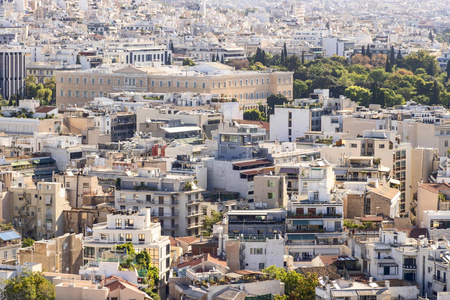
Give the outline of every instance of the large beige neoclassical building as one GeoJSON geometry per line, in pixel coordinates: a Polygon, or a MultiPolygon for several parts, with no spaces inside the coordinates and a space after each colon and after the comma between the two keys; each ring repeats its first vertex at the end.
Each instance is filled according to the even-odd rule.
{"type": "Polygon", "coordinates": [[[72,106],[81,106],[97,97],[101,97],[110,92],[130,91],[162,93],[173,92],[178,93],[182,92],[205,93],[215,94],[224,98],[236,98],[243,107],[255,107],[260,103],[265,103],[268,95],[281,93],[292,100],[293,72],[265,71],[236,71],[225,65],[218,63],[208,63],[191,67],[167,66],[131,66],[116,68],[104,66],[94,69],[79,71],[62,71],[56,73],[57,88],[56,97],[58,108],[63,109],[72,106]]]}

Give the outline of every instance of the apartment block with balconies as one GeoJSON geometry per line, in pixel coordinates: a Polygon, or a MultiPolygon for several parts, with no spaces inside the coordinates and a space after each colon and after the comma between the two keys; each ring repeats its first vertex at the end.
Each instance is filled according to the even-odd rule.
{"type": "Polygon", "coordinates": [[[120,177],[120,186],[115,193],[115,205],[116,209],[124,209],[139,210],[143,208],[150,208],[153,218],[161,224],[161,229],[164,235],[177,236],[188,236],[201,234],[202,221],[203,215],[200,209],[200,204],[203,200],[201,193],[205,190],[197,187],[193,176],[185,175],[161,174],[159,168],[141,168],[138,173],[131,176],[120,177]]]}
{"type": "Polygon", "coordinates": [[[129,242],[133,244],[136,252],[146,251],[150,254],[152,266],[157,267],[159,271],[160,280],[166,281],[168,277],[168,273],[170,265],[170,241],[168,236],[161,235],[161,224],[157,222],[153,222],[151,218],[151,209],[144,208],[139,211],[135,210],[118,210],[111,214],[107,215],[107,222],[95,224],[92,229],[93,232],[91,236],[85,238],[84,261],[86,263],[90,261],[96,261],[101,257],[101,253],[108,250],[112,250],[117,245],[129,242]]]}
{"type": "Polygon", "coordinates": [[[37,240],[50,238],[59,236],[63,234],[64,224],[63,211],[71,208],[66,198],[66,192],[61,183],[53,182],[43,182],[33,183],[30,177],[21,177],[16,179],[9,191],[12,203],[12,208],[13,224],[17,231],[25,238],[32,238],[37,240]]]}

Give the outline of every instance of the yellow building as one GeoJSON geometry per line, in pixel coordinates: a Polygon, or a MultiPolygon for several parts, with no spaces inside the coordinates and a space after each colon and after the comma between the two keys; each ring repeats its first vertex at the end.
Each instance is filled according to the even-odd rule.
{"type": "Polygon", "coordinates": [[[58,108],[63,109],[72,106],[82,106],[96,97],[103,97],[106,93],[126,91],[162,93],[181,93],[186,92],[215,94],[219,98],[231,100],[235,98],[244,108],[257,107],[259,103],[265,103],[268,96],[275,94],[281,94],[292,100],[293,94],[292,90],[293,84],[293,72],[253,71],[235,71],[231,67],[217,63],[209,63],[191,67],[163,66],[132,66],[116,69],[105,67],[80,71],[61,71],[56,73],[56,100],[58,108]]]}

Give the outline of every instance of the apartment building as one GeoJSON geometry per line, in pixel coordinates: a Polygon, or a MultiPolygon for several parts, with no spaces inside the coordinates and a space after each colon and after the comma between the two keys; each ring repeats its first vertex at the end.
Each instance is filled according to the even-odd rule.
{"type": "Polygon", "coordinates": [[[13,229],[9,230],[4,230],[0,232],[0,263],[4,264],[8,264],[16,262],[17,257],[16,255],[18,250],[21,248],[22,244],[21,235],[13,229]]]}
{"type": "Polygon", "coordinates": [[[95,261],[100,258],[101,253],[108,250],[113,250],[116,245],[131,242],[137,252],[143,251],[147,251],[151,258],[152,266],[157,267],[159,271],[159,277],[160,281],[165,283],[168,279],[169,275],[170,261],[170,241],[168,236],[161,235],[161,224],[151,221],[151,209],[147,208],[143,208],[139,211],[135,210],[120,210],[107,215],[107,222],[95,224],[93,228],[93,235],[85,238],[84,245],[84,262],[95,261]]]}
{"type": "Polygon", "coordinates": [[[72,106],[83,106],[97,97],[101,97],[106,93],[122,91],[164,93],[181,93],[185,92],[200,93],[208,93],[216,95],[220,98],[235,99],[244,107],[258,107],[258,103],[265,103],[267,97],[273,94],[282,94],[292,100],[293,72],[243,71],[233,71],[230,67],[217,63],[210,63],[189,67],[166,66],[162,67],[148,66],[131,66],[114,69],[104,66],[94,69],[79,71],[65,71],[57,72],[56,79],[57,84],[56,99],[58,108],[63,109],[72,106]]]}
{"type": "Polygon", "coordinates": [[[63,234],[64,226],[63,210],[70,209],[69,204],[66,199],[66,191],[61,183],[53,182],[41,182],[33,183],[30,177],[21,177],[16,179],[15,183],[10,189],[10,198],[12,202],[12,213],[13,219],[12,223],[19,233],[25,238],[32,238],[36,240],[52,238],[63,234]]]}
{"type": "Polygon", "coordinates": [[[83,264],[83,257],[82,253],[83,249],[83,234],[71,234],[65,234],[49,240],[44,240],[36,241],[32,246],[19,249],[17,255],[19,264],[34,263],[40,263],[43,269],[47,271],[58,273],[78,274],[80,268],[83,264]]]}
{"type": "Polygon", "coordinates": [[[270,140],[286,141],[293,142],[299,137],[303,137],[306,131],[321,131],[321,118],[324,113],[323,108],[315,108],[291,106],[277,106],[270,118],[270,140]]]}
{"type": "Polygon", "coordinates": [[[25,85],[26,73],[25,58],[26,54],[23,49],[0,48],[0,93],[4,99],[10,99],[14,95],[25,95],[25,85]]]}
{"type": "Polygon", "coordinates": [[[255,186],[259,187],[255,190],[254,197],[254,202],[259,204],[260,203],[266,208],[270,209],[275,208],[279,208],[286,207],[288,200],[285,178],[284,176],[266,175],[258,175],[260,176],[255,176],[254,180],[255,186]]]}
{"type": "Polygon", "coordinates": [[[150,208],[153,216],[157,219],[161,225],[161,230],[164,235],[174,236],[188,236],[201,234],[202,220],[203,215],[200,206],[204,189],[197,187],[193,176],[173,174],[162,174],[159,168],[140,168],[137,175],[120,177],[120,188],[115,191],[115,209],[130,209],[138,211],[143,208],[150,208]]]}
{"type": "Polygon", "coordinates": [[[294,257],[294,262],[309,261],[319,254],[341,254],[341,246],[344,242],[343,221],[343,202],[342,195],[331,193],[332,188],[334,187],[335,179],[331,164],[322,159],[313,162],[308,166],[303,167],[299,176],[299,193],[296,199],[294,197],[287,205],[286,231],[285,238],[289,254],[294,257]]]}

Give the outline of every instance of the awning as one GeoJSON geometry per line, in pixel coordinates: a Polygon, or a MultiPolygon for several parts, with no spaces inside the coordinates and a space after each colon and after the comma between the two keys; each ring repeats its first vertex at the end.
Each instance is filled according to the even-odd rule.
{"type": "Polygon", "coordinates": [[[12,167],[25,166],[29,165],[31,164],[27,161],[17,161],[19,162],[15,162],[11,163],[12,167]]]}
{"type": "Polygon", "coordinates": [[[357,297],[358,295],[356,291],[351,290],[347,291],[343,290],[332,290],[331,293],[333,297],[357,297]]]}
{"type": "Polygon", "coordinates": [[[434,280],[433,282],[432,289],[435,292],[442,292],[444,288],[445,284],[434,280]]]}
{"type": "Polygon", "coordinates": [[[52,158],[44,158],[40,159],[34,159],[33,162],[35,164],[51,164],[55,162],[56,161],[52,158]]]}
{"type": "Polygon", "coordinates": [[[342,176],[346,174],[347,172],[347,170],[343,169],[345,170],[341,169],[337,169],[339,170],[334,170],[335,175],[338,176],[342,176]]]}
{"type": "Polygon", "coordinates": [[[323,221],[321,220],[312,220],[308,221],[309,225],[323,225],[323,221]]]}
{"type": "Polygon", "coordinates": [[[394,262],[386,262],[384,263],[379,263],[378,266],[381,267],[398,267],[398,264],[394,262]]]}
{"type": "Polygon", "coordinates": [[[293,220],[293,225],[299,226],[300,225],[323,225],[323,221],[321,220],[293,220]]]}
{"type": "Polygon", "coordinates": [[[308,225],[308,221],[306,220],[293,220],[293,225],[298,225],[296,226],[301,225],[308,225]]]}
{"type": "Polygon", "coordinates": [[[16,231],[12,230],[10,231],[0,232],[0,239],[4,241],[8,241],[16,239],[21,239],[21,235],[19,235],[16,231]]]}
{"type": "Polygon", "coordinates": [[[316,238],[317,237],[313,234],[288,234],[288,240],[315,240],[316,238]]]}
{"type": "Polygon", "coordinates": [[[279,173],[294,174],[299,174],[300,170],[300,168],[281,167],[279,171],[279,173]]]}
{"type": "Polygon", "coordinates": [[[357,293],[359,296],[372,296],[376,295],[376,291],[371,289],[366,289],[368,290],[358,290],[357,293]]]}

